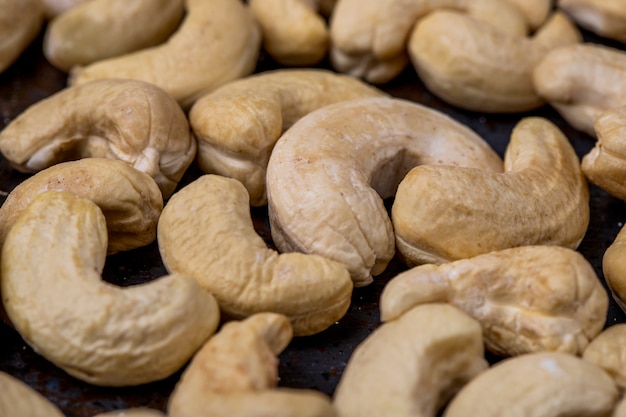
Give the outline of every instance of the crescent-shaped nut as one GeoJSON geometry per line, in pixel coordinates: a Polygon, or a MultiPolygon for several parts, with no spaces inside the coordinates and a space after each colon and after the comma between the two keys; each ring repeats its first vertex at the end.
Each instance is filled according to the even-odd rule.
{"type": "Polygon", "coordinates": [[[607,328],[595,338],[591,342],[583,352],[582,358],[602,368],[611,375],[620,389],[623,390],[626,388],[626,358],[624,355],[624,347],[626,344],[626,323],[618,323],[607,328]]]}
{"type": "Polygon", "coordinates": [[[193,275],[202,286],[215,296],[223,313],[233,318],[243,318],[256,313],[268,311],[286,315],[291,320],[295,334],[299,336],[317,333],[329,327],[345,314],[350,304],[353,285],[348,272],[342,265],[322,257],[297,253],[281,254],[269,248],[255,230],[251,218],[247,192],[241,183],[236,180],[207,173],[175,193],[166,205],[159,220],[157,232],[159,247],[165,266],[170,271],[193,275]]]}
{"type": "Polygon", "coordinates": [[[22,53],[31,43],[39,33],[42,28],[44,20],[44,12],[40,0],[0,0],[0,45],[0,73],[6,70],[22,53]]]}
{"type": "Polygon", "coordinates": [[[600,368],[573,355],[554,352],[542,352],[523,355],[507,359],[493,366],[468,383],[452,400],[444,412],[442,417],[468,417],[472,416],[491,417],[512,416],[553,417],[576,416],[602,417],[609,416],[619,397],[617,388],[609,375],[600,368]]]}
{"type": "Polygon", "coordinates": [[[76,65],[86,65],[101,60],[125,54],[162,43],[175,31],[183,17],[184,11],[184,0],[142,0],[129,2],[124,0],[93,0],[88,2],[78,5],[50,22],[47,27],[43,41],[43,52],[48,61],[57,68],[66,72],[76,65]]]}
{"type": "Polygon", "coordinates": [[[186,115],[174,99],[158,87],[141,81],[117,79],[108,79],[64,89],[32,105],[10,122],[0,133],[0,151],[16,170],[30,173],[39,171],[60,162],[87,157],[103,157],[121,160],[154,178],[161,190],[164,198],[169,197],[196,155],[197,144],[192,135],[186,115]]]}
{"type": "Polygon", "coordinates": [[[341,417],[376,417],[383,416],[406,417],[413,416],[434,417],[438,411],[459,388],[488,367],[484,355],[481,327],[477,322],[456,308],[445,304],[431,304],[416,307],[395,320],[381,325],[356,348],[349,360],[337,387],[333,403],[341,417]]]}
{"type": "Polygon", "coordinates": [[[297,416],[302,417],[334,417],[335,414],[329,399],[321,393],[313,390],[302,390],[275,388],[278,380],[277,357],[292,339],[292,330],[288,318],[279,314],[269,313],[258,313],[243,320],[229,322],[200,349],[182,375],[169,400],[167,410],[169,417],[260,417],[264,416],[281,417],[297,416]]]}
{"type": "Polygon", "coordinates": [[[492,252],[474,257],[436,266],[431,264],[418,266],[401,273],[387,283],[381,296],[380,307],[382,321],[388,321],[398,318],[417,305],[436,302],[447,302],[459,308],[482,324],[487,349],[502,356],[509,356],[545,350],[580,354],[593,338],[601,332],[604,326],[608,309],[608,297],[605,290],[591,265],[581,254],[571,249],[554,246],[526,246],[492,252]]]}
{"type": "Polygon", "coordinates": [[[574,45],[564,46],[549,52],[539,61],[533,71],[533,84],[537,93],[547,101],[573,127],[595,137],[594,124],[599,115],[608,110],[626,105],[626,52],[608,46],[590,43],[583,43],[574,45]]]}
{"type": "Polygon", "coordinates": [[[98,414],[91,417],[166,417],[165,414],[160,411],[146,408],[130,408],[132,409],[127,409],[107,412],[98,414]]]}
{"type": "Polygon", "coordinates": [[[507,35],[467,15],[449,10],[441,10],[432,13],[419,21],[412,33],[407,46],[411,60],[420,78],[428,89],[447,103],[468,110],[495,113],[510,113],[526,111],[539,107],[546,102],[535,92],[532,76],[533,68],[550,50],[581,41],[582,37],[576,26],[561,12],[554,13],[532,38],[507,35]]]}
{"type": "Polygon", "coordinates": [[[93,0],[40,0],[40,2],[43,6],[45,16],[47,20],[51,20],[69,10],[81,4],[93,0]]]}
{"type": "Polygon", "coordinates": [[[165,43],[128,54],[96,62],[87,66],[74,68],[70,73],[69,81],[70,85],[76,85],[103,78],[127,78],[141,80],[157,85],[175,98],[187,110],[197,98],[225,83],[252,73],[256,66],[261,44],[261,34],[257,24],[247,6],[240,0],[185,0],[186,16],[178,29],[165,43]]]}
{"type": "Polygon", "coordinates": [[[119,288],[102,281],[100,274],[106,258],[107,236],[105,219],[100,209],[91,201],[68,192],[50,190],[35,198],[10,230],[2,250],[2,301],[11,321],[24,340],[37,352],[74,377],[95,385],[118,386],[136,385],[163,379],[181,368],[216,329],[219,321],[218,306],[211,294],[201,289],[192,277],[179,274],[170,275],[148,283],[127,288],[119,288]]]}
{"type": "Polygon", "coordinates": [[[385,96],[383,92],[355,78],[319,69],[281,69],[265,72],[231,82],[202,97],[195,102],[189,113],[190,124],[198,143],[198,164],[203,172],[235,178],[242,182],[250,194],[250,205],[261,206],[267,203],[265,181],[267,164],[274,145],[284,131],[305,115],[319,108],[336,102],[366,97],[385,96]]]}
{"type": "Polygon", "coordinates": [[[95,202],[103,212],[107,221],[108,239],[107,253],[111,254],[136,248],[147,245],[156,239],[157,222],[163,208],[163,197],[155,181],[148,175],[131,167],[123,161],[101,158],[89,158],[57,164],[45,169],[23,181],[11,191],[0,209],[0,248],[10,229],[30,203],[36,196],[48,190],[65,190],[95,202]]]}
{"type": "Polygon", "coordinates": [[[615,239],[606,250],[602,259],[602,264],[603,274],[607,284],[615,300],[622,310],[626,311],[626,248],[626,228],[622,227],[615,239]]]}
{"type": "Polygon", "coordinates": [[[553,0],[507,0],[516,6],[522,13],[525,17],[531,29],[535,29],[541,26],[546,20],[552,10],[553,4],[553,0]]]}
{"type": "Polygon", "coordinates": [[[372,282],[372,276],[382,273],[395,253],[394,234],[383,199],[393,196],[398,183],[409,169],[420,164],[446,164],[477,168],[495,172],[502,171],[502,161],[486,142],[470,129],[442,113],[413,102],[385,97],[375,97],[346,101],[326,106],[303,117],[281,136],[272,153],[268,164],[266,181],[271,232],[275,243],[281,252],[297,251],[307,253],[315,253],[339,262],[347,267],[356,286],[363,286],[372,282]]]}
{"type": "Polygon", "coordinates": [[[0,416],[45,417],[64,417],[64,415],[57,407],[41,394],[23,382],[4,372],[0,372],[0,416]]]}
{"type": "Polygon", "coordinates": [[[623,0],[558,0],[558,7],[568,14],[575,21],[582,27],[603,37],[626,43],[626,10],[623,0]]]}
{"type": "Polygon", "coordinates": [[[487,252],[525,245],[557,245],[576,249],[586,232],[589,221],[589,190],[577,155],[569,141],[555,124],[541,117],[527,117],[518,122],[514,128],[504,156],[505,173],[497,173],[459,167],[426,165],[416,167],[407,174],[399,185],[392,208],[392,215],[397,247],[407,264],[440,263],[471,257],[487,252]]]}

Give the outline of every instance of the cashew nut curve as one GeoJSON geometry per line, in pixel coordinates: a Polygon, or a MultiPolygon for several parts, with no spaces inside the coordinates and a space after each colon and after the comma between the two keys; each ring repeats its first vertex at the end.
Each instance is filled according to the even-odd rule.
{"type": "Polygon", "coordinates": [[[611,375],[620,389],[622,390],[626,389],[626,358],[624,355],[624,347],[626,343],[626,323],[619,323],[606,328],[605,330],[592,340],[583,353],[582,358],[602,368],[611,375]]]}
{"type": "Polygon", "coordinates": [[[435,417],[438,411],[459,388],[488,367],[484,355],[481,327],[477,322],[455,307],[444,304],[431,304],[416,307],[395,320],[383,324],[367,337],[355,350],[350,358],[337,387],[333,403],[341,417],[377,417],[381,416],[408,417],[435,417]]]}
{"type": "Polygon", "coordinates": [[[64,414],[57,407],[41,394],[20,380],[4,372],[0,372],[0,415],[8,417],[10,416],[33,417],[64,417],[64,414]]]}
{"type": "Polygon", "coordinates": [[[50,20],[79,5],[86,2],[92,1],[94,0],[40,0],[40,2],[43,6],[45,14],[46,19],[50,20]]]}
{"type": "Polygon", "coordinates": [[[602,259],[602,267],[605,280],[615,300],[622,310],[626,311],[626,264],[625,260],[626,250],[626,228],[621,228],[615,239],[606,250],[602,259]]]}
{"type": "Polygon", "coordinates": [[[31,43],[39,33],[42,28],[44,20],[44,12],[40,0],[0,0],[0,30],[0,73],[4,72],[23,52],[31,43]]]}
{"type": "Polygon", "coordinates": [[[229,322],[198,351],[182,375],[173,392],[168,403],[167,410],[169,417],[261,417],[265,416],[280,417],[332,417],[336,415],[328,398],[318,391],[283,388],[276,388],[278,378],[277,357],[291,341],[292,331],[289,320],[283,315],[272,313],[258,313],[243,320],[229,322]]]}
{"type": "Polygon", "coordinates": [[[256,313],[268,311],[283,314],[290,319],[296,335],[308,335],[322,331],[332,325],[345,314],[350,304],[353,285],[348,272],[342,265],[322,257],[297,253],[281,254],[269,248],[255,230],[251,218],[247,192],[241,183],[234,179],[208,174],[197,179],[174,194],[164,208],[158,223],[157,238],[164,264],[170,272],[184,273],[195,277],[201,285],[215,296],[223,313],[227,316],[239,319],[256,313]]]}
{"type": "Polygon", "coordinates": [[[502,356],[509,356],[545,350],[580,354],[594,337],[602,331],[608,310],[608,296],[593,268],[581,254],[571,249],[554,246],[524,246],[489,253],[437,266],[430,264],[418,266],[401,273],[386,284],[380,299],[381,320],[388,321],[396,319],[415,306],[427,303],[446,302],[458,307],[482,324],[486,348],[502,356]]]}
{"type": "Polygon", "coordinates": [[[542,25],[548,17],[553,7],[553,0],[507,0],[516,6],[522,13],[525,17],[531,29],[536,29],[542,25]]]}
{"type": "Polygon", "coordinates": [[[37,172],[60,162],[89,157],[103,157],[121,160],[154,178],[161,190],[164,198],[169,197],[196,155],[197,145],[192,135],[186,115],[175,100],[161,89],[149,83],[134,80],[108,79],[64,89],[32,105],[10,122],[0,133],[0,151],[16,170],[30,173],[37,172]]]}
{"type": "Polygon", "coordinates": [[[582,36],[577,27],[561,12],[554,13],[531,38],[504,34],[496,29],[460,12],[442,10],[433,12],[418,22],[408,42],[408,51],[412,62],[420,78],[431,92],[450,104],[467,110],[495,113],[512,113],[526,111],[539,107],[546,102],[536,93],[533,85],[532,72],[536,64],[551,50],[561,46],[581,42],[582,36]]]}
{"type": "Polygon", "coordinates": [[[582,27],[604,37],[626,43],[626,9],[623,1],[619,0],[558,0],[558,7],[570,15],[572,19],[582,27]]]}
{"type": "Polygon", "coordinates": [[[192,277],[179,274],[170,275],[148,283],[127,288],[120,288],[102,281],[100,274],[106,258],[107,234],[105,219],[100,209],[91,201],[65,191],[46,191],[35,198],[10,230],[2,250],[1,272],[2,300],[8,315],[16,330],[33,349],[72,376],[92,384],[111,386],[129,386],[163,379],[181,368],[216,329],[219,321],[219,310],[214,298],[200,287],[192,277]]]}
{"type": "Polygon", "coordinates": [[[352,99],[386,95],[381,91],[355,78],[319,69],[280,69],[261,73],[231,82],[202,97],[195,102],[189,113],[190,124],[198,143],[198,163],[202,171],[234,178],[242,182],[250,194],[250,205],[261,206],[267,203],[265,181],[267,164],[274,145],[284,131],[305,115],[328,104],[352,99]]]}
{"type": "Polygon", "coordinates": [[[197,98],[225,83],[247,75],[254,71],[261,46],[261,34],[257,24],[247,6],[240,0],[185,0],[186,16],[178,29],[165,43],[128,54],[96,62],[84,67],[76,67],[70,72],[69,83],[75,85],[103,78],[127,78],[141,80],[157,85],[178,100],[183,108],[189,108],[197,98]]]}
{"type": "Polygon", "coordinates": [[[525,245],[557,245],[576,249],[586,233],[589,220],[589,191],[587,182],[581,170],[579,159],[568,139],[552,121],[538,117],[522,118],[513,129],[504,157],[505,173],[496,173],[478,169],[449,166],[422,165],[411,170],[399,184],[391,212],[396,238],[396,245],[408,265],[427,263],[441,263],[475,256],[487,252],[525,245]]]}
{"type": "Polygon", "coordinates": [[[374,97],[347,101],[326,106],[303,117],[282,135],[271,154],[268,165],[266,181],[270,223],[273,240],[281,252],[295,251],[318,254],[337,261],[347,267],[356,286],[365,286],[373,281],[372,275],[382,274],[395,252],[394,234],[383,199],[393,196],[398,183],[409,169],[420,164],[446,164],[477,168],[495,172],[502,171],[502,161],[486,142],[470,129],[442,113],[413,102],[385,97],[374,97]]]}

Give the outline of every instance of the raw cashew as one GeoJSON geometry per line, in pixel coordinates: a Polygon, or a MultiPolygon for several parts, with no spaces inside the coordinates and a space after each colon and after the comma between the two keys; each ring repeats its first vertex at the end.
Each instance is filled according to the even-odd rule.
{"type": "Polygon", "coordinates": [[[92,416],[93,417],[166,417],[165,414],[157,410],[150,409],[146,408],[134,408],[130,409],[120,410],[103,413],[92,416]]]}
{"type": "Polygon", "coordinates": [[[65,72],[77,65],[86,65],[100,60],[125,54],[162,43],[175,31],[184,14],[184,0],[136,0],[131,2],[124,0],[92,0],[73,8],[50,22],[47,27],[43,44],[44,55],[51,64],[65,72]]]}
{"type": "Polygon", "coordinates": [[[626,43],[626,8],[623,0],[558,0],[558,7],[570,15],[574,21],[584,28],[604,37],[626,43]]]}
{"type": "Polygon", "coordinates": [[[71,71],[69,81],[71,85],[83,84],[93,80],[105,78],[128,78],[146,81],[157,85],[178,100],[183,108],[189,108],[197,98],[225,83],[249,74],[254,71],[261,46],[261,35],[257,24],[246,5],[239,0],[185,0],[186,16],[177,31],[163,44],[117,57],[100,61],[84,67],[76,67],[71,71]]]}
{"type": "Polygon", "coordinates": [[[580,354],[590,341],[602,331],[608,310],[608,296],[593,268],[581,254],[571,249],[554,246],[526,246],[491,252],[471,258],[436,266],[431,264],[418,266],[401,273],[387,283],[381,296],[380,307],[382,321],[395,320],[416,305],[435,302],[448,302],[461,309],[481,323],[487,349],[502,356],[511,356],[523,353],[546,350],[580,354]]]}
{"type": "Polygon", "coordinates": [[[107,219],[108,241],[108,254],[129,250],[149,244],[155,240],[157,223],[163,207],[163,199],[157,184],[150,176],[131,167],[123,161],[101,158],[89,158],[58,164],[43,170],[22,182],[12,190],[0,209],[0,248],[10,229],[22,213],[36,196],[48,190],[64,190],[89,199],[98,205],[107,219]]]}
{"type": "Polygon", "coordinates": [[[553,352],[542,352],[510,358],[498,363],[472,380],[454,397],[442,417],[490,417],[513,416],[540,417],[564,417],[571,416],[608,417],[618,400],[618,391],[610,376],[600,368],[573,355],[553,352]]]}
{"type": "Polygon", "coordinates": [[[398,183],[409,169],[420,164],[446,164],[478,168],[499,173],[502,169],[502,161],[486,142],[468,128],[442,113],[413,102],[385,97],[375,97],[347,101],[326,106],[303,117],[281,136],[271,154],[267,169],[267,186],[269,213],[272,237],[281,252],[295,251],[318,254],[337,261],[347,267],[356,286],[363,286],[372,282],[372,275],[377,275],[384,271],[395,252],[394,234],[383,199],[393,196],[398,183]]]}
{"type": "Polygon", "coordinates": [[[470,257],[496,250],[527,245],[558,245],[576,249],[586,232],[589,221],[589,189],[581,169],[579,159],[568,139],[553,122],[537,117],[527,117],[518,122],[514,128],[504,156],[505,173],[494,173],[483,170],[450,166],[423,165],[412,169],[399,185],[392,208],[392,218],[396,236],[396,245],[408,265],[427,263],[441,263],[470,257]]]}
{"type": "Polygon", "coordinates": [[[282,255],[268,247],[254,229],[249,209],[248,194],[241,183],[234,179],[207,174],[194,181],[173,195],[165,207],[158,223],[157,238],[164,264],[169,271],[193,275],[202,286],[215,296],[223,313],[234,318],[242,318],[260,312],[269,311],[286,315],[291,320],[296,336],[307,335],[319,332],[329,327],[345,314],[350,304],[353,285],[348,272],[342,265],[322,257],[295,253],[282,255]]]}
{"type": "Polygon", "coordinates": [[[279,417],[334,417],[335,414],[329,399],[321,393],[313,390],[299,390],[275,387],[278,380],[277,357],[292,339],[292,330],[288,319],[280,314],[268,313],[258,313],[242,321],[229,322],[199,350],[186,369],[171,396],[167,407],[168,417],[262,417],[266,416],[279,417]]]}
{"type": "Polygon", "coordinates": [[[104,157],[121,160],[153,177],[161,189],[164,199],[170,196],[195,156],[197,147],[196,142],[192,137],[187,117],[176,101],[161,89],[148,83],[133,80],[109,79],[64,89],[32,105],[10,122],[0,133],[0,151],[13,167],[22,172],[36,172],[63,161],[88,157],[104,157]]]}
{"type": "Polygon", "coordinates": [[[261,206],[267,203],[265,181],[267,164],[272,150],[280,135],[303,116],[319,108],[336,102],[359,98],[386,95],[381,91],[354,78],[319,69],[281,69],[262,73],[232,82],[197,100],[189,112],[189,120],[198,143],[198,164],[204,172],[218,174],[238,179],[245,185],[250,195],[250,205],[261,206]]]}
{"type": "Polygon", "coordinates": [[[441,10],[432,13],[419,21],[412,33],[408,43],[408,51],[412,62],[420,78],[428,89],[443,100],[455,106],[468,110],[495,113],[511,113],[532,110],[544,104],[544,100],[535,92],[532,77],[533,68],[549,51],[564,45],[579,43],[582,37],[576,26],[561,12],[554,13],[532,38],[508,35],[459,12],[441,10]]]}
{"type": "Polygon", "coordinates": [[[626,417],[626,397],[623,396],[622,398],[617,404],[614,409],[612,415],[611,413],[611,417],[626,417]]]}
{"type": "Polygon", "coordinates": [[[563,118],[573,127],[595,137],[594,124],[596,119],[603,112],[613,108],[626,105],[626,52],[603,45],[588,43],[560,47],[545,55],[537,64],[533,71],[533,82],[536,92],[556,109],[563,118]]]}
{"type": "Polygon", "coordinates": [[[552,0],[507,0],[516,6],[524,15],[531,29],[536,29],[542,25],[548,17],[552,9],[552,0]]]}
{"type": "Polygon", "coordinates": [[[496,28],[503,33],[507,33],[513,36],[525,36],[528,30],[527,23],[524,17],[516,7],[507,1],[497,0],[443,0],[431,1],[381,0],[373,1],[351,0],[338,0],[330,19],[330,33],[331,39],[330,56],[332,64],[338,71],[362,78],[372,83],[383,84],[393,79],[406,67],[409,62],[406,52],[406,44],[411,30],[417,21],[436,9],[449,8],[462,11],[496,28]]]}
{"type": "Polygon", "coordinates": [[[446,304],[432,304],[416,307],[397,319],[382,325],[371,334],[355,349],[344,371],[336,391],[333,403],[341,417],[378,417],[382,416],[407,417],[434,417],[438,411],[460,387],[487,368],[487,363],[484,357],[481,327],[477,322],[456,308],[446,304]]]}
{"type": "Polygon", "coordinates": [[[44,20],[43,8],[39,0],[0,0],[0,45],[0,73],[6,70],[24,51],[41,31],[44,20]]]}
{"type": "Polygon", "coordinates": [[[12,376],[4,372],[0,372],[0,416],[7,417],[13,416],[28,417],[64,417],[64,414],[51,402],[38,392],[23,382],[12,376]]]}
{"type": "Polygon", "coordinates": [[[40,0],[40,2],[43,6],[45,13],[45,17],[49,20],[51,20],[57,16],[62,14],[67,11],[83,3],[89,2],[93,0],[40,0]]]}
{"type": "Polygon", "coordinates": [[[613,297],[622,310],[626,311],[626,248],[626,228],[622,227],[615,239],[605,251],[602,261],[602,267],[605,280],[612,293],[613,297]]]}
{"type": "Polygon", "coordinates": [[[621,323],[610,326],[597,336],[587,347],[584,351],[582,357],[586,360],[602,368],[612,376],[620,389],[626,389],[626,358],[624,354],[624,347],[626,344],[626,323],[621,323]]]}
{"type": "Polygon", "coordinates": [[[148,283],[127,288],[116,287],[103,281],[100,276],[106,258],[107,236],[105,219],[100,209],[91,201],[65,191],[46,191],[35,198],[10,230],[2,250],[2,300],[11,321],[24,340],[37,352],[74,377],[96,385],[121,386],[141,384],[165,378],[181,368],[217,327],[219,320],[218,306],[210,293],[203,291],[192,277],[179,274],[171,275],[148,283]]]}

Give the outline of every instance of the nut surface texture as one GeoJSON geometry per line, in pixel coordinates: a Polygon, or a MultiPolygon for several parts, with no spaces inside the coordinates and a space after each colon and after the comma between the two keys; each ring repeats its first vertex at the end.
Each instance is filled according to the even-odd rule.
{"type": "Polygon", "coordinates": [[[11,228],[2,250],[2,301],[11,321],[24,340],[37,352],[74,377],[95,385],[124,386],[141,384],[162,379],[179,370],[216,329],[219,321],[218,306],[211,294],[202,290],[192,277],[178,274],[163,277],[147,283],[127,288],[120,288],[102,281],[100,274],[106,258],[107,236],[105,219],[100,209],[91,201],[68,192],[49,190],[36,197],[11,228]]]}
{"type": "Polygon", "coordinates": [[[602,368],[612,376],[620,389],[623,390],[626,388],[626,357],[624,347],[626,344],[626,323],[618,323],[607,328],[595,338],[591,342],[584,351],[582,357],[586,360],[591,362],[602,368]]]}
{"type": "Polygon", "coordinates": [[[7,69],[22,53],[26,49],[39,33],[43,27],[44,17],[44,12],[40,0],[0,0],[0,45],[0,73],[7,69]]]}
{"type": "Polygon", "coordinates": [[[626,42],[626,10],[623,0],[558,0],[558,7],[570,15],[580,26],[601,36],[622,42],[626,42]]]}
{"type": "Polygon", "coordinates": [[[64,414],[52,403],[42,395],[20,380],[4,372],[0,372],[0,416],[41,417],[64,417],[64,414]]]}
{"type": "Polygon", "coordinates": [[[608,286],[612,293],[613,297],[622,310],[626,311],[626,229],[622,227],[614,240],[605,251],[602,260],[602,266],[604,277],[608,286]]]}

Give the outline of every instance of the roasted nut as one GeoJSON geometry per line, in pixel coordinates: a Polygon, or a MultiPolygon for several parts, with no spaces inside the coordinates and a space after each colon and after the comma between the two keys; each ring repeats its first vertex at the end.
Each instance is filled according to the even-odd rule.
{"type": "Polygon", "coordinates": [[[584,351],[582,357],[586,360],[598,366],[603,369],[611,375],[621,390],[626,389],[626,358],[624,348],[626,344],[626,323],[619,323],[611,326],[607,328],[595,338],[591,342],[584,351]]]}
{"type": "Polygon", "coordinates": [[[93,0],[82,4],[78,5],[52,21],[47,26],[43,44],[44,55],[51,64],[64,71],[69,71],[73,66],[90,64],[96,61],[121,55],[159,44],[166,40],[176,29],[184,14],[184,0],[143,0],[129,2],[125,0],[93,0]]]}
{"type": "Polygon", "coordinates": [[[401,273],[387,283],[381,296],[380,307],[382,321],[395,320],[416,305],[437,302],[448,302],[459,308],[482,324],[486,348],[502,356],[508,356],[546,350],[580,354],[590,341],[602,331],[608,310],[608,297],[593,268],[581,254],[573,250],[556,246],[526,246],[497,251],[437,266],[431,264],[418,266],[401,273]]]}
{"type": "Polygon", "coordinates": [[[13,167],[22,172],[37,172],[60,162],[87,157],[103,157],[122,160],[138,170],[146,173],[155,179],[165,198],[169,197],[195,157],[197,146],[192,136],[186,116],[176,101],[161,89],[148,83],[133,80],[109,79],[64,89],[32,105],[10,122],[0,133],[0,151],[13,167]]]}
{"type": "Polygon", "coordinates": [[[418,22],[409,39],[407,48],[412,62],[420,78],[429,90],[448,103],[461,108],[476,111],[495,113],[510,113],[526,111],[539,107],[546,102],[536,93],[533,85],[532,72],[536,64],[551,50],[561,46],[580,42],[582,38],[578,29],[563,13],[555,12],[531,38],[504,34],[498,30],[465,14],[448,10],[440,10],[430,14],[418,22]]]}
{"type": "Polygon", "coordinates": [[[480,324],[456,308],[446,304],[431,304],[416,307],[395,320],[382,325],[366,338],[354,351],[344,371],[336,391],[333,403],[341,417],[417,416],[436,416],[437,412],[461,386],[488,367],[484,356],[482,335],[480,324]]]}
{"type": "Polygon", "coordinates": [[[608,286],[612,293],[613,297],[622,310],[626,311],[626,263],[624,254],[626,254],[626,228],[622,227],[615,239],[605,251],[602,261],[602,266],[604,277],[608,286]]]}
{"type": "Polygon", "coordinates": [[[573,20],[586,29],[601,36],[622,42],[626,42],[626,11],[623,0],[558,0],[558,7],[570,15],[573,20]]]}
{"type": "Polygon", "coordinates": [[[198,162],[202,171],[234,178],[242,182],[250,194],[250,205],[261,206],[267,203],[265,181],[267,164],[274,145],[284,131],[305,115],[319,108],[336,102],[359,98],[385,95],[383,92],[351,77],[319,69],[282,69],[262,73],[232,82],[197,100],[189,112],[190,125],[198,142],[198,162]]]}
{"type": "Polygon", "coordinates": [[[64,417],[64,414],[52,403],[42,395],[23,382],[4,372],[0,372],[0,416],[41,417],[64,417]]]}
{"type": "Polygon", "coordinates": [[[0,73],[7,69],[22,53],[30,44],[39,33],[42,28],[44,19],[44,12],[40,0],[0,0],[0,41],[0,73]]]}
{"type": "Polygon", "coordinates": [[[532,29],[536,29],[542,25],[548,17],[552,9],[552,0],[507,0],[516,6],[523,14],[532,29]]]}
{"type": "Polygon", "coordinates": [[[167,417],[163,413],[157,410],[150,409],[146,408],[134,408],[130,409],[120,410],[102,413],[92,416],[93,417],[167,417]]]}
{"type": "Polygon", "coordinates": [[[396,245],[408,265],[427,263],[441,263],[475,256],[487,252],[525,245],[557,245],[576,249],[586,232],[589,221],[589,189],[581,170],[579,159],[568,139],[553,122],[537,117],[527,117],[518,122],[514,128],[504,156],[505,173],[495,173],[482,170],[448,166],[422,165],[411,170],[399,185],[392,208],[392,217],[396,238],[396,245]]]}
{"type": "Polygon", "coordinates": [[[69,81],[71,85],[83,84],[93,80],[105,78],[127,78],[141,80],[157,85],[178,100],[183,108],[189,108],[197,98],[223,84],[251,73],[255,68],[261,45],[261,34],[257,24],[249,10],[240,0],[185,0],[186,16],[177,31],[163,44],[117,57],[100,61],[84,67],[76,67],[71,71],[69,81]]]}
{"type": "Polygon", "coordinates": [[[49,20],[51,20],[57,16],[81,4],[93,0],[40,0],[40,2],[43,6],[45,13],[45,17],[49,20]]]}
{"type": "Polygon", "coordinates": [[[509,358],[493,366],[468,383],[452,400],[442,416],[447,417],[473,416],[490,417],[500,417],[506,415],[518,415],[538,417],[576,416],[602,417],[609,416],[619,397],[617,388],[609,375],[600,368],[573,355],[554,352],[542,352],[509,358]]]}
{"type": "Polygon", "coordinates": [[[272,313],[259,313],[239,322],[235,321],[226,323],[217,334],[208,341],[194,357],[176,386],[170,398],[167,408],[169,417],[227,417],[260,417],[264,416],[281,417],[297,416],[302,417],[335,417],[330,400],[318,391],[276,388],[278,377],[278,361],[276,357],[291,342],[292,332],[288,319],[284,316],[272,313]]]}
{"type": "Polygon", "coordinates": [[[291,320],[296,335],[307,335],[319,332],[329,327],[345,314],[351,301],[352,283],[348,272],[342,265],[322,257],[295,253],[282,255],[269,248],[255,230],[251,219],[247,192],[241,183],[234,179],[207,174],[192,182],[173,195],[164,208],[158,224],[158,244],[166,268],[171,272],[184,273],[195,277],[200,284],[215,296],[223,313],[232,318],[243,318],[259,312],[267,311],[284,314],[291,320]]]}
{"type": "Polygon", "coordinates": [[[46,191],[35,198],[10,230],[2,250],[2,300],[11,321],[24,340],[37,352],[74,377],[93,384],[115,386],[142,384],[167,377],[179,369],[216,329],[219,321],[218,307],[212,295],[202,290],[193,278],[181,274],[171,275],[148,283],[127,288],[120,288],[103,282],[100,276],[106,256],[107,238],[105,219],[100,209],[91,201],[65,191],[46,191]]]}

